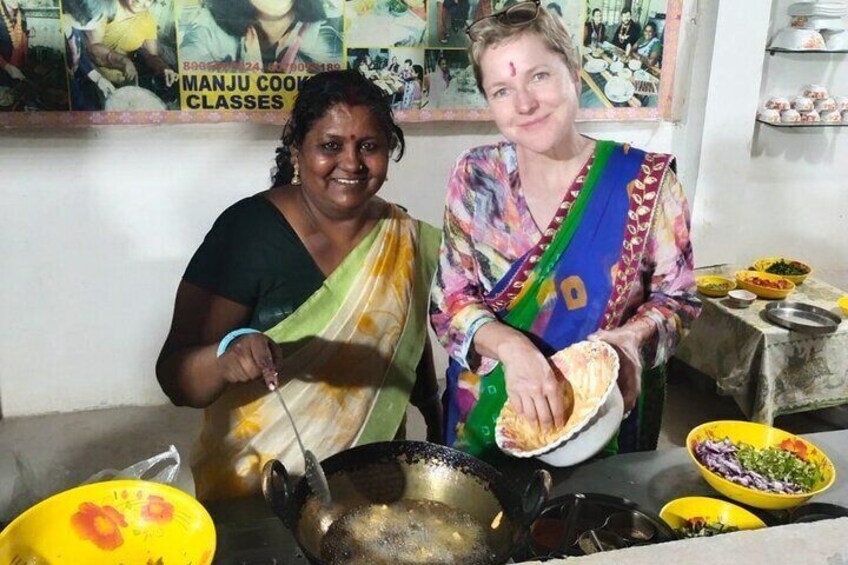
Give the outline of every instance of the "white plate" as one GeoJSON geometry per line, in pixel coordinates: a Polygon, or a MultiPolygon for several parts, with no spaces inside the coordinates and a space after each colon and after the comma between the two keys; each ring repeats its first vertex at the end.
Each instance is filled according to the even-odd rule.
{"type": "Polygon", "coordinates": [[[582,430],[556,449],[536,457],[551,466],[564,467],[576,465],[590,458],[603,449],[617,432],[622,422],[624,410],[623,399],[619,389],[616,385],[598,412],[582,430]]]}
{"type": "Polygon", "coordinates": [[[605,84],[604,92],[610,101],[617,103],[625,103],[633,97],[635,90],[635,86],[629,81],[619,77],[613,77],[605,84]]]}
{"type": "Polygon", "coordinates": [[[617,73],[619,77],[623,78],[624,79],[628,79],[632,77],[633,76],[633,72],[628,68],[623,68],[617,73]]]}
{"type": "Polygon", "coordinates": [[[592,58],[587,60],[583,67],[587,72],[592,73],[599,73],[603,71],[607,68],[607,64],[604,60],[600,59],[596,59],[592,58]]]}
{"type": "Polygon", "coordinates": [[[652,75],[646,71],[640,69],[633,74],[634,80],[645,81],[649,81],[649,82],[653,80],[652,75]]]}
{"type": "Polygon", "coordinates": [[[616,73],[616,74],[620,73],[620,71],[624,69],[624,64],[623,62],[619,60],[620,61],[614,61],[614,62],[610,64],[609,68],[612,73],[616,73]]]}
{"type": "Polygon", "coordinates": [[[103,108],[108,111],[163,111],[167,109],[166,105],[160,98],[150,91],[141,87],[135,86],[124,86],[114,91],[106,100],[103,108]]]}

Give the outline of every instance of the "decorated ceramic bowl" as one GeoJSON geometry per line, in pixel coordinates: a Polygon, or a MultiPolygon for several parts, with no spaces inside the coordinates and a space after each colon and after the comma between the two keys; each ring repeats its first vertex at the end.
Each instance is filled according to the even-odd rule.
{"type": "Polygon", "coordinates": [[[160,483],[138,480],[116,480],[85,485],[56,494],[25,511],[0,532],[0,563],[135,564],[182,564],[209,565],[212,561],[216,546],[216,534],[212,519],[200,503],[185,492],[160,483]]]}

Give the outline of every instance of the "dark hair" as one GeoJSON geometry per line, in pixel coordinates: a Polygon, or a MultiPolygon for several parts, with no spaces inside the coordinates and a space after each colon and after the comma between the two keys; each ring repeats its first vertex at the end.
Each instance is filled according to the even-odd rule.
{"type": "Polygon", "coordinates": [[[593,17],[595,13],[602,13],[602,11],[598,8],[596,8],[592,10],[591,14],[593,17]]]}
{"type": "Polygon", "coordinates": [[[116,0],[62,0],[62,8],[64,12],[69,14],[77,23],[84,24],[102,16],[110,19],[114,17],[117,8],[117,4],[116,0]]]}
{"type": "Polygon", "coordinates": [[[622,15],[626,13],[631,14],[632,16],[632,12],[631,8],[625,8],[621,10],[620,14],[622,15]]]}
{"type": "Polygon", "coordinates": [[[403,131],[395,122],[390,105],[382,90],[356,70],[349,69],[318,73],[302,83],[290,116],[283,130],[281,144],[276,151],[276,167],[272,174],[274,187],[290,183],[293,177],[292,148],[301,146],[307,134],[318,120],[324,117],[330,109],[339,104],[367,107],[379,123],[388,141],[390,153],[396,153],[394,161],[400,161],[406,148],[403,131]]]}
{"type": "Polygon", "coordinates": [[[411,66],[413,63],[412,59],[407,58],[407,59],[404,60],[404,64],[409,63],[411,66]]]}
{"type": "Polygon", "coordinates": [[[658,30],[657,25],[656,23],[652,21],[648,21],[645,25],[643,29],[643,33],[649,26],[653,29],[653,34],[655,37],[658,36],[658,30]]]}
{"type": "MultiPolygon", "coordinates": [[[[206,5],[216,23],[228,34],[240,38],[246,33],[248,27],[256,21],[259,15],[258,10],[247,0],[206,0],[206,5]]],[[[325,20],[327,16],[321,1],[313,0],[294,0],[292,10],[295,15],[295,20],[302,22],[312,22],[325,20]]]]}

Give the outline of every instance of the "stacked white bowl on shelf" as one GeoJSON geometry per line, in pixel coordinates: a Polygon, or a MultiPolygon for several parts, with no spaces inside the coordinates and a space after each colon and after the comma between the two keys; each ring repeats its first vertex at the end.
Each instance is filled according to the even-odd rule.
{"type": "Polygon", "coordinates": [[[820,50],[839,51],[848,50],[848,33],[845,29],[844,17],[848,14],[848,0],[824,1],[800,2],[789,5],[788,12],[791,19],[791,26],[780,29],[770,43],[769,48],[780,48],[792,50],[820,50]]]}
{"type": "Polygon", "coordinates": [[[769,97],[758,111],[757,117],[759,121],[777,124],[797,125],[848,124],[848,96],[831,96],[824,86],[813,84],[808,84],[803,87],[798,95],[792,98],[777,95],[769,97]]]}

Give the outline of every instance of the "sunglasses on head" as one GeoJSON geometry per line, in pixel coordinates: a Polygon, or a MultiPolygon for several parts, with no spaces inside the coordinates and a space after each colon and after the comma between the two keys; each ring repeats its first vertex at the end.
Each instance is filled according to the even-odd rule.
{"type": "Polygon", "coordinates": [[[474,21],[466,27],[465,31],[472,43],[478,39],[478,33],[480,29],[480,23],[491,18],[495,18],[499,24],[509,27],[520,27],[534,20],[538,16],[541,0],[526,0],[509,5],[502,10],[474,21]]]}

